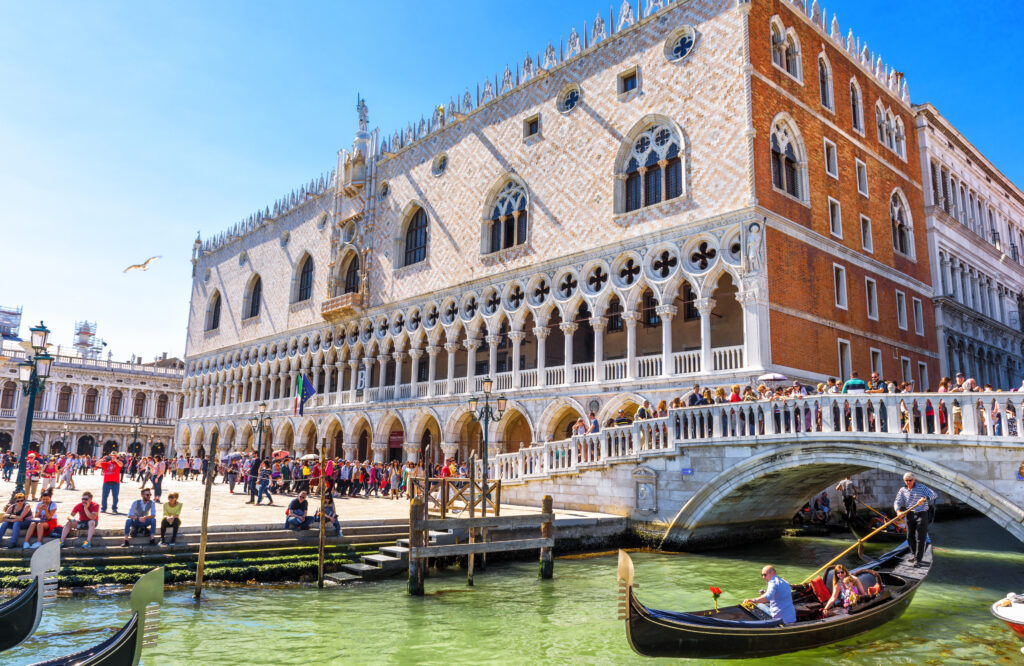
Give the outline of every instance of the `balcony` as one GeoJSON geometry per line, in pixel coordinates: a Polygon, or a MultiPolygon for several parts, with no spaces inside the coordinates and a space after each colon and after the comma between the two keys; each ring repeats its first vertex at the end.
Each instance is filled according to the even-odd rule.
{"type": "Polygon", "coordinates": [[[340,294],[321,303],[321,314],[323,318],[329,321],[335,321],[352,317],[361,313],[365,306],[364,297],[363,293],[359,292],[340,294]]]}

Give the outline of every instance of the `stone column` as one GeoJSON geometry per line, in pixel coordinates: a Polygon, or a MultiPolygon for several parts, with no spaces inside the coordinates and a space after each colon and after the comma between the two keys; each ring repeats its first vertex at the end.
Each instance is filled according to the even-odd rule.
{"type": "Polygon", "coordinates": [[[488,335],[485,339],[488,344],[488,374],[490,378],[496,382],[497,368],[497,349],[501,339],[501,335],[488,335]]]}
{"type": "Polygon", "coordinates": [[[395,376],[394,380],[395,396],[396,400],[399,396],[398,394],[401,383],[404,352],[397,350],[391,355],[395,362],[395,376]]]}
{"type": "Polygon", "coordinates": [[[959,261],[954,259],[951,263],[951,272],[952,294],[955,301],[962,303],[965,303],[962,294],[962,269],[959,261]]]}
{"type": "Polygon", "coordinates": [[[656,308],[656,312],[659,316],[661,321],[662,345],[662,375],[667,377],[674,374],[672,335],[672,320],[677,312],[677,307],[670,305],[663,305],[656,308]]]}
{"type": "Polygon", "coordinates": [[[432,397],[436,395],[435,387],[436,375],[436,359],[442,348],[435,345],[431,345],[427,347],[428,361],[428,387],[427,394],[432,397]]]}
{"type": "Polygon", "coordinates": [[[350,397],[349,402],[354,404],[357,399],[358,368],[360,362],[358,358],[353,357],[348,360],[348,363],[350,375],[350,397]]]}
{"type": "Polygon", "coordinates": [[[444,346],[448,354],[447,365],[447,395],[454,395],[454,382],[455,362],[456,354],[460,347],[460,345],[456,342],[447,342],[444,346]]]}
{"type": "Polygon", "coordinates": [[[941,260],[940,274],[941,284],[941,292],[943,296],[950,296],[952,293],[952,283],[951,262],[947,256],[943,256],[941,260]]]}
{"type": "Polygon", "coordinates": [[[407,462],[417,463],[419,455],[419,442],[412,442],[406,441],[403,445],[403,450],[405,454],[407,462]]]}
{"type": "Polygon", "coordinates": [[[344,390],[344,380],[346,361],[339,358],[336,362],[335,366],[337,377],[336,394],[340,397],[344,390]]]}
{"type": "Polygon", "coordinates": [[[564,373],[563,384],[568,385],[574,384],[573,355],[573,336],[578,327],[577,322],[564,322],[559,325],[564,337],[564,373]]]}
{"type": "Polygon", "coordinates": [[[590,317],[590,321],[594,334],[594,373],[595,381],[600,383],[604,381],[604,352],[603,347],[604,333],[607,327],[608,319],[603,316],[590,317]]]}
{"type": "Polygon", "coordinates": [[[356,455],[358,443],[356,442],[343,442],[343,455],[345,460],[350,461],[354,460],[356,455]]]}
{"type": "Polygon", "coordinates": [[[364,403],[368,402],[369,390],[372,377],[372,366],[375,361],[374,357],[368,354],[362,358],[365,374],[365,379],[362,400],[364,403]]]}
{"type": "Polygon", "coordinates": [[[1001,320],[998,314],[997,299],[1001,302],[1001,298],[997,296],[996,289],[994,288],[991,280],[989,280],[987,292],[988,294],[988,313],[991,318],[1001,321],[1001,320]]]}
{"type": "Polygon", "coordinates": [[[466,394],[475,392],[475,384],[474,386],[475,375],[476,351],[481,344],[479,339],[471,338],[467,338],[464,342],[467,351],[466,388],[466,394]]]}
{"type": "Polygon", "coordinates": [[[388,357],[386,353],[382,353],[377,356],[378,366],[378,382],[377,386],[379,390],[378,395],[378,400],[382,398],[383,389],[385,385],[386,375],[386,371],[388,363],[388,357]]]}
{"type": "Polygon", "coordinates": [[[536,359],[537,381],[537,386],[540,387],[546,386],[545,358],[546,354],[546,339],[551,331],[545,326],[539,326],[532,329],[537,341],[536,359]]]}
{"type": "Polygon", "coordinates": [[[388,444],[386,440],[384,443],[374,441],[371,444],[372,456],[373,462],[377,463],[378,462],[383,463],[385,460],[385,455],[387,451],[388,444]]]}
{"type": "Polygon", "coordinates": [[[458,449],[458,443],[442,442],[441,445],[441,449],[445,460],[449,459],[454,457],[458,449]]]}
{"type": "Polygon", "coordinates": [[[411,348],[408,353],[411,359],[410,386],[410,397],[417,397],[417,392],[413,391],[413,387],[418,385],[419,368],[420,360],[424,352],[419,348],[411,348]]]}
{"type": "Polygon", "coordinates": [[[714,368],[711,347],[711,322],[710,317],[716,303],[714,299],[708,298],[702,298],[694,300],[695,306],[700,314],[701,334],[701,357],[702,373],[709,374],[714,372],[714,368]]]}
{"type": "Polygon", "coordinates": [[[526,337],[525,332],[519,330],[509,332],[509,337],[512,343],[512,389],[518,389],[521,385],[521,379],[519,363],[521,343],[526,337]]]}
{"type": "Polygon", "coordinates": [[[639,318],[639,313],[633,310],[623,312],[621,316],[626,327],[627,337],[627,360],[626,377],[631,380],[636,379],[637,375],[636,346],[636,324],[639,318]]]}

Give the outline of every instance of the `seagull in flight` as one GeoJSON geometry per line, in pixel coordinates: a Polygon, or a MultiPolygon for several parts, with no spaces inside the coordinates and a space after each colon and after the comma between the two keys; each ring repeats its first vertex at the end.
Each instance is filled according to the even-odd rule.
{"type": "Polygon", "coordinates": [[[144,271],[148,270],[149,264],[153,261],[162,257],[158,255],[150,257],[140,264],[131,265],[124,269],[122,273],[127,273],[131,271],[135,271],[137,270],[144,271]]]}

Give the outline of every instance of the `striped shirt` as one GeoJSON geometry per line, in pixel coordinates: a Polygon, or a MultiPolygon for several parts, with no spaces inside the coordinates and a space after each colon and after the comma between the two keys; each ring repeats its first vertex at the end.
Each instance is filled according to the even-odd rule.
{"type": "Polygon", "coordinates": [[[899,512],[913,506],[922,498],[925,500],[921,505],[914,508],[913,512],[917,513],[929,510],[930,503],[936,499],[939,495],[919,482],[915,482],[913,489],[909,489],[905,486],[898,491],[894,504],[894,509],[899,512]]]}

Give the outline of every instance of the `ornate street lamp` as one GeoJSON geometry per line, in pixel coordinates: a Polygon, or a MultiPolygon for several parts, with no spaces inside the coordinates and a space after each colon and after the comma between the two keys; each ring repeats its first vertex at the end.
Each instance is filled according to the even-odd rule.
{"type": "Polygon", "coordinates": [[[61,441],[63,449],[63,453],[66,454],[68,453],[68,439],[70,432],[69,427],[67,423],[64,423],[60,432],[61,432],[61,441]]]}
{"type": "Polygon", "coordinates": [[[141,421],[141,416],[134,416],[132,421],[133,425],[133,441],[130,452],[132,455],[137,457],[140,453],[140,443],[138,442],[138,438],[141,421]]]}
{"type": "Polygon", "coordinates": [[[27,460],[27,455],[30,444],[34,413],[36,396],[43,388],[46,380],[50,375],[54,359],[46,351],[47,339],[50,332],[41,321],[39,326],[30,329],[30,342],[35,354],[19,364],[19,378],[23,385],[23,394],[28,396],[28,401],[22,445],[19,456],[19,464],[14,493],[23,493],[27,460]]]}
{"type": "Polygon", "coordinates": [[[250,424],[257,435],[257,448],[256,446],[257,458],[253,466],[257,469],[255,471],[250,468],[250,499],[254,499],[256,492],[257,484],[256,473],[259,469],[258,465],[262,463],[263,457],[262,453],[263,433],[265,428],[269,430],[271,423],[270,417],[266,416],[267,404],[263,400],[258,406],[258,413],[250,418],[250,424]]]}
{"type": "Polygon", "coordinates": [[[483,405],[478,408],[479,400],[477,396],[470,397],[468,402],[471,412],[471,416],[474,421],[482,423],[482,459],[483,467],[482,474],[483,494],[484,502],[482,506],[482,515],[486,515],[486,501],[487,493],[489,449],[488,442],[489,423],[500,421],[507,406],[507,399],[503,396],[498,396],[496,400],[497,410],[491,409],[490,398],[493,386],[493,381],[489,376],[481,380],[484,394],[483,405]]]}

